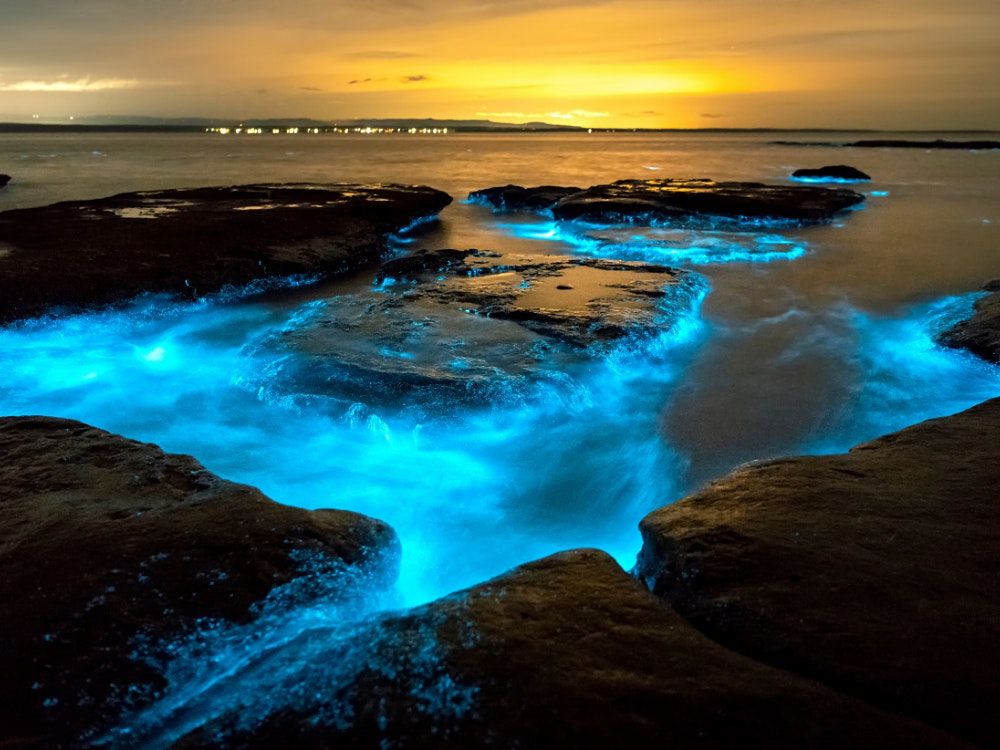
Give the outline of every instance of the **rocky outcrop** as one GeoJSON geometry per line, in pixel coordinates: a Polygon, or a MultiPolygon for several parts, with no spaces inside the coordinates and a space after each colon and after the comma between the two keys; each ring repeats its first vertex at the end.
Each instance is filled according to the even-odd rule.
{"type": "Polygon", "coordinates": [[[497,211],[541,211],[550,209],[563,198],[583,190],[583,188],[575,187],[553,186],[525,187],[511,184],[506,186],[489,188],[470,193],[468,197],[469,201],[487,206],[497,211]]]}
{"type": "Polygon", "coordinates": [[[807,680],[754,662],[707,639],[625,573],[603,552],[578,549],[525,565],[501,577],[406,614],[382,620],[366,639],[368,667],[347,684],[327,675],[336,675],[337,653],[314,648],[312,663],[301,672],[281,671],[287,660],[276,654],[256,671],[262,680],[239,707],[191,733],[177,746],[296,747],[450,747],[454,748],[635,747],[727,748],[734,747],[949,747],[963,744],[937,731],[872,708],[807,680]]]}
{"type": "Polygon", "coordinates": [[[120,710],[149,702],[163,685],[163,677],[140,652],[142,643],[156,644],[190,630],[206,618],[242,621],[277,587],[347,566],[373,585],[392,581],[398,544],[393,531],[383,523],[357,514],[333,510],[307,511],[279,505],[252,488],[227,482],[211,474],[190,457],[166,454],[154,446],[134,442],[73,421],[40,417],[0,418],[0,505],[4,520],[0,533],[0,652],[3,678],[0,688],[0,723],[6,743],[12,746],[76,746],[117,718],[120,710]]]}
{"type": "Polygon", "coordinates": [[[665,179],[661,180],[623,180],[607,185],[596,186],[563,199],[551,209],[557,220],[579,220],[602,223],[663,223],[721,219],[742,223],[760,223],[783,222],[807,223],[827,221],[840,212],[861,204],[865,196],[849,190],[799,186],[780,186],[752,183],[665,179]]]}
{"type": "Polygon", "coordinates": [[[869,139],[850,142],[786,141],[774,141],[772,145],[799,146],[845,147],[868,148],[900,148],[934,150],[991,150],[1000,149],[1000,141],[984,140],[956,141],[940,139],[929,141],[894,139],[869,139]]]}
{"type": "Polygon", "coordinates": [[[845,455],[790,458],[748,466],[712,484],[698,494],[648,515],[640,524],[644,542],[637,570],[650,587],[706,635],[724,646],[774,666],[808,677],[886,710],[925,721],[985,746],[1000,745],[1000,717],[994,709],[1000,699],[995,667],[1000,660],[1000,496],[1000,398],[954,416],[929,421],[860,446],[845,455]]]}
{"type": "Polygon", "coordinates": [[[953,326],[939,336],[939,341],[947,346],[965,349],[991,362],[1000,364],[1000,280],[995,280],[983,287],[989,294],[976,301],[972,317],[953,326]]]}
{"type": "Polygon", "coordinates": [[[665,223],[701,224],[722,220],[734,223],[769,223],[778,222],[809,223],[827,221],[840,212],[861,204],[865,196],[849,190],[814,187],[767,185],[758,183],[720,182],[704,179],[623,180],[582,190],[549,186],[530,188],[511,186],[481,190],[470,194],[470,200],[487,204],[496,210],[550,210],[557,220],[580,220],[598,223],[652,224],[665,223]]]}
{"type": "Polygon", "coordinates": [[[0,188],[5,187],[11,180],[11,176],[4,174],[0,174],[0,188]]]}
{"type": "Polygon", "coordinates": [[[859,148],[906,148],[948,150],[991,150],[1000,149],[1000,141],[986,140],[952,141],[941,139],[930,141],[900,140],[859,140],[846,145],[859,148]]]}
{"type": "Polygon", "coordinates": [[[696,307],[704,283],[694,274],[651,264],[554,255],[532,255],[449,249],[418,252],[383,265],[371,289],[307,305],[286,328],[261,343],[253,355],[257,360],[250,370],[265,379],[251,386],[278,387],[282,392],[330,396],[349,404],[356,402],[396,407],[456,400],[488,401],[494,396],[510,397],[553,370],[559,358],[578,360],[626,339],[632,342],[666,332],[696,307]]]}
{"type": "Polygon", "coordinates": [[[97,200],[70,202],[0,213],[0,245],[7,251],[0,255],[0,323],[42,315],[54,309],[77,309],[119,302],[149,292],[195,297],[264,279],[289,276],[324,277],[350,272],[376,263],[385,249],[385,236],[425,217],[433,216],[452,200],[447,194],[430,188],[389,185],[263,185],[127,193],[97,200]]]}
{"type": "Polygon", "coordinates": [[[846,165],[832,165],[819,168],[801,168],[792,173],[792,179],[813,182],[855,182],[870,181],[871,177],[864,172],[854,167],[846,165]]]}

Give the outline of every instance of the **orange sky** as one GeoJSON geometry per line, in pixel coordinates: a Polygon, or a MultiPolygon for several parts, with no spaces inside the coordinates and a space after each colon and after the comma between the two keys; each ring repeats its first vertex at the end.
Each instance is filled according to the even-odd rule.
{"type": "Polygon", "coordinates": [[[438,3],[421,0],[152,0],[6,0],[0,35],[0,117],[22,119],[114,114],[169,116],[358,118],[363,117],[411,117],[486,118],[508,121],[540,120],[598,127],[776,127],[1000,128],[1000,3],[996,0],[837,0],[454,0],[438,3]]]}

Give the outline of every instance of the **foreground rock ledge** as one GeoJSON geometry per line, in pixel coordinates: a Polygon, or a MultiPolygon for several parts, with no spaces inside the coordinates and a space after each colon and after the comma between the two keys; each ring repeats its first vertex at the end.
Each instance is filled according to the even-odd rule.
{"type": "Polygon", "coordinates": [[[741,469],[691,497],[646,516],[641,525],[644,544],[639,563],[640,575],[694,625],[723,645],[760,660],[815,679],[889,710],[912,716],[988,746],[1000,745],[999,682],[1000,640],[1000,398],[951,417],[932,420],[860,446],[843,455],[783,459],[741,469]]]}
{"type": "Polygon", "coordinates": [[[637,224],[710,221],[721,219],[736,223],[771,223],[778,222],[811,223],[828,221],[841,212],[861,204],[865,197],[851,190],[738,182],[717,182],[705,179],[663,179],[659,180],[623,180],[582,190],[549,186],[526,188],[511,185],[477,191],[469,195],[470,201],[488,205],[497,210],[549,209],[557,220],[580,220],[599,223],[633,223],[637,224]]]}
{"type": "MultiPolygon", "coordinates": [[[[458,748],[665,747],[694,748],[773,747],[950,747],[962,743],[910,720],[886,714],[802,678],[770,668],[722,648],[703,636],[599,551],[578,549],[525,565],[501,577],[404,615],[381,621],[377,635],[365,639],[367,668],[349,685],[325,677],[324,665],[336,677],[338,653],[317,654],[301,673],[284,674],[266,664],[257,671],[264,676],[244,707],[188,735],[179,747],[454,747],[458,748]]],[[[277,653],[273,664],[288,663],[277,653]]]]}
{"type": "Polygon", "coordinates": [[[166,454],[154,446],[131,441],[77,422],[43,417],[0,418],[0,506],[4,519],[0,534],[0,649],[4,675],[0,688],[0,722],[3,738],[17,746],[75,746],[88,732],[107,726],[127,703],[142,705],[162,686],[162,678],[149,664],[131,657],[139,634],[154,643],[190,628],[197,618],[246,619],[252,607],[274,588],[302,574],[311,560],[351,565],[378,580],[393,577],[397,542],[394,532],[381,522],[350,512],[327,510],[311,512],[277,504],[252,488],[227,482],[211,474],[190,457],[166,454]]]}
{"type": "Polygon", "coordinates": [[[42,315],[54,308],[78,309],[128,300],[144,292],[169,293],[191,298],[212,293],[230,285],[241,286],[258,280],[292,275],[329,276],[346,273],[376,263],[385,249],[385,236],[420,219],[434,215],[451,202],[449,195],[431,188],[393,185],[331,185],[263,184],[129,193],[95,200],[61,203],[0,213],[0,323],[42,315]]]}
{"type": "Polygon", "coordinates": [[[984,288],[988,295],[976,301],[973,315],[970,319],[960,322],[946,331],[939,337],[939,341],[948,346],[965,349],[988,361],[1000,364],[1000,278],[987,284],[984,288]]]}

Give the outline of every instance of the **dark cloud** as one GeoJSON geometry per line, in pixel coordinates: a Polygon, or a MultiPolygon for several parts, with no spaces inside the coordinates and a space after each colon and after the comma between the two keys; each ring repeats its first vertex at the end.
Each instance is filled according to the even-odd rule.
{"type": "Polygon", "coordinates": [[[724,118],[728,116],[726,114],[718,113],[703,113],[699,116],[706,119],[713,119],[724,118]]]}
{"type": "Polygon", "coordinates": [[[402,78],[402,82],[407,83],[419,82],[428,80],[428,76],[424,75],[410,75],[402,78]]]}
{"type": "Polygon", "coordinates": [[[348,85],[354,85],[368,83],[373,81],[373,79],[369,77],[370,78],[359,79],[355,79],[348,81],[348,85]]]}
{"type": "Polygon", "coordinates": [[[310,86],[300,86],[299,89],[303,91],[318,92],[323,91],[323,89],[318,87],[310,86]]]}
{"type": "Polygon", "coordinates": [[[388,50],[368,50],[349,53],[344,54],[343,57],[347,59],[376,60],[383,60],[406,59],[420,57],[418,54],[409,52],[388,50]]]}

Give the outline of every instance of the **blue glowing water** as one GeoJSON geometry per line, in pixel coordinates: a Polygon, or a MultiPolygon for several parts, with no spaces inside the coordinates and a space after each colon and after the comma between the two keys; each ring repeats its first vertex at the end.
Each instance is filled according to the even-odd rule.
{"type": "MultiPolygon", "coordinates": [[[[351,292],[372,279],[251,298],[228,297],[183,304],[150,297],[118,310],[29,323],[0,331],[0,414],[38,413],[69,417],[192,455],[223,477],[255,485],[277,500],[307,508],[340,507],[367,513],[392,523],[404,544],[400,581],[390,592],[361,587],[358,598],[290,601],[279,592],[251,627],[215,626],[193,641],[171,644],[175,658],[163,664],[171,686],[163,700],[122,726],[158,745],[237,705],[252,721],[285,704],[313,710],[309,690],[334,696],[323,719],[342,721],[340,693],[378,639],[380,612],[419,604],[554,551],[584,545],[602,546],[629,568],[639,543],[636,525],[641,516],[743,461],[785,454],[838,451],[919,420],[954,412],[1000,393],[1000,369],[934,343],[934,333],[969,310],[973,297],[965,293],[1000,274],[995,250],[1000,244],[995,154],[873,152],[858,153],[859,166],[878,180],[867,208],[825,227],[657,228],[560,225],[540,216],[500,217],[480,207],[457,202],[435,223],[396,239],[396,248],[431,246],[569,253],[690,266],[708,279],[712,292],[659,339],[555,370],[534,399],[438,409],[428,421],[359,403],[340,411],[318,409],[304,396],[261,387],[261,378],[281,362],[252,356],[261,340],[288,325],[318,300],[351,292]]],[[[350,138],[248,141],[98,135],[93,142],[63,137],[0,140],[0,163],[17,160],[19,177],[0,197],[0,208],[147,188],[270,180],[423,181],[460,196],[503,180],[525,184],[590,184],[662,171],[664,176],[781,182],[793,168],[816,161],[817,149],[770,147],[765,136],[456,136],[421,143],[350,138]]],[[[446,715],[475,701],[475,685],[450,685],[436,671],[436,647],[429,633],[415,653],[414,673],[423,674],[428,706],[446,715]]]]}

